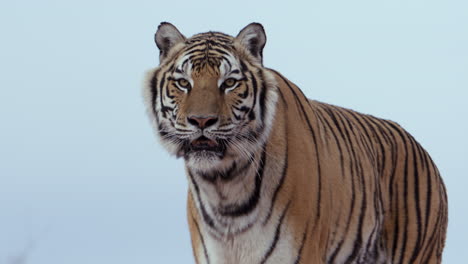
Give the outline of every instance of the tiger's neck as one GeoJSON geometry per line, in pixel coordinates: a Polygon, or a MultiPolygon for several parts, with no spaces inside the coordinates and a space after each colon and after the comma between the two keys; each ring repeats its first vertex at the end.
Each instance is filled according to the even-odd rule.
{"type": "Polygon", "coordinates": [[[266,150],[267,146],[264,145],[258,152],[252,154],[250,159],[234,159],[228,162],[227,166],[219,170],[203,171],[198,171],[187,167],[187,172],[189,179],[191,192],[197,208],[198,214],[210,233],[217,237],[229,237],[245,231],[251,227],[258,218],[261,212],[260,207],[262,187],[265,179],[265,167],[267,160],[266,150]]]}

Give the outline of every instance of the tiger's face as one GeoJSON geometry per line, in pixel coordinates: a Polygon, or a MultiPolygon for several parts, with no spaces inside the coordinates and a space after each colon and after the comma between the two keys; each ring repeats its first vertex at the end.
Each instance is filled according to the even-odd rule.
{"type": "Polygon", "coordinates": [[[252,156],[264,143],[271,127],[277,95],[274,79],[262,66],[261,55],[265,40],[263,29],[259,24],[252,24],[243,29],[236,38],[221,33],[211,32],[199,34],[187,39],[171,24],[162,23],[155,36],[156,43],[160,50],[160,66],[151,73],[149,85],[146,90],[150,112],[160,136],[161,141],[169,152],[185,159],[188,166],[198,170],[208,170],[230,166],[233,161],[239,159],[252,160],[252,156]]]}

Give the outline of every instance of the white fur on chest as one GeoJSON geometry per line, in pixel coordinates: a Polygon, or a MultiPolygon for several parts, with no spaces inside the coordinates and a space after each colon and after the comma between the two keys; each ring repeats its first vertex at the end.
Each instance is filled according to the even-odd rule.
{"type": "Polygon", "coordinates": [[[209,253],[210,263],[221,264],[237,264],[241,263],[248,264],[267,263],[271,264],[288,263],[293,263],[295,254],[292,244],[292,239],[288,232],[286,226],[283,226],[280,236],[275,245],[274,250],[269,249],[275,239],[276,229],[275,222],[264,227],[260,224],[253,227],[244,233],[231,238],[218,239],[210,235],[206,235],[206,246],[209,253]]]}

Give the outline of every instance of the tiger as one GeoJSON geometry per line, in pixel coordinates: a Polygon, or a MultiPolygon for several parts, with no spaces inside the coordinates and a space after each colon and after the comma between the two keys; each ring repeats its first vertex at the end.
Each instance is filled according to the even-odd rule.
{"type": "Polygon", "coordinates": [[[263,66],[263,51],[267,36],[261,23],[251,23],[241,30],[236,37],[219,32],[210,31],[187,38],[172,24],[164,22],[159,25],[154,37],[159,53],[159,65],[148,72],[144,87],[144,96],[149,118],[161,143],[170,154],[183,159],[188,182],[187,217],[194,259],[197,264],[247,264],[392,263],[441,263],[447,228],[447,194],[438,169],[424,148],[405,130],[394,122],[314,100],[309,100],[298,87],[277,71],[263,66]]]}

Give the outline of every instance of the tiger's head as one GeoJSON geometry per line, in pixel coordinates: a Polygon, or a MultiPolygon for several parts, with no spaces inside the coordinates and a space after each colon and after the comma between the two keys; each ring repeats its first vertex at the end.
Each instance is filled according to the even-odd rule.
{"type": "Polygon", "coordinates": [[[240,31],[236,38],[219,32],[210,32],[198,34],[186,39],[173,24],[162,22],[155,35],[155,41],[160,53],[160,65],[149,73],[148,82],[145,88],[145,95],[148,111],[162,143],[169,152],[185,159],[187,166],[200,171],[225,168],[238,159],[251,160],[254,153],[261,149],[267,138],[271,129],[278,95],[275,80],[272,74],[262,66],[262,53],[266,38],[262,25],[257,23],[250,24],[240,31]]]}

